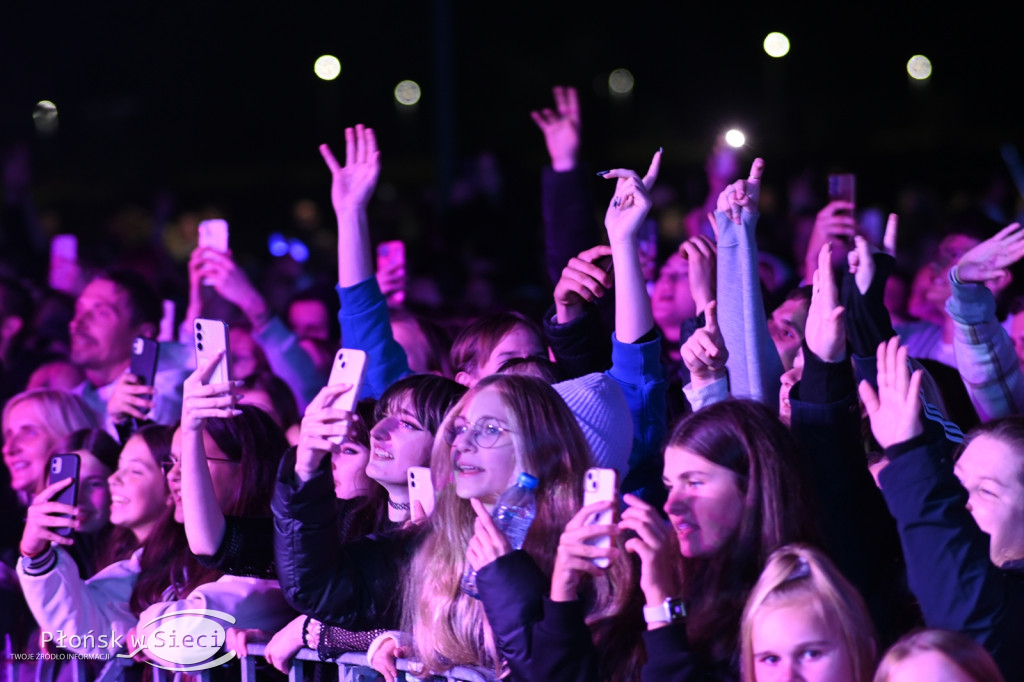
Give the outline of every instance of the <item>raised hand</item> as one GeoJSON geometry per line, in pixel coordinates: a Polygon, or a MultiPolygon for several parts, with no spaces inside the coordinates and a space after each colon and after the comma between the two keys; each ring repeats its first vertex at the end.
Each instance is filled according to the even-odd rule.
{"type": "Polygon", "coordinates": [[[845,309],[839,305],[839,293],[831,263],[832,255],[831,243],[826,243],[819,252],[818,266],[813,275],[812,295],[805,327],[805,342],[812,353],[825,362],[838,362],[846,357],[846,338],[843,314],[845,309]]]}
{"type": "Polygon", "coordinates": [[[606,179],[617,179],[616,190],[606,212],[605,225],[611,242],[635,242],[637,233],[652,204],[649,191],[657,177],[660,166],[661,150],[655,153],[649,172],[643,179],[634,171],[626,169],[616,169],[607,171],[602,174],[606,179]]]}
{"type": "Polygon", "coordinates": [[[694,300],[698,313],[705,310],[709,302],[715,300],[716,294],[716,276],[717,244],[705,236],[701,235],[685,240],[679,247],[679,255],[689,262],[689,282],[691,294],[694,300]]]}
{"type": "Polygon", "coordinates": [[[696,330],[681,346],[681,357],[690,374],[694,388],[699,388],[725,376],[728,352],[717,321],[717,303],[713,300],[705,307],[705,326],[696,330]]]}
{"type": "Polygon", "coordinates": [[[141,420],[146,419],[146,415],[152,408],[156,391],[153,387],[141,384],[139,378],[132,374],[122,374],[115,382],[113,391],[107,405],[107,411],[114,421],[120,423],[131,417],[141,420]]]}
{"type": "MultiPolygon", "coordinates": [[[[874,254],[880,250],[861,235],[854,235],[854,248],[847,255],[849,272],[855,276],[855,282],[861,294],[866,294],[870,287],[875,273],[874,254]]],[[[881,251],[895,258],[898,227],[898,214],[892,213],[888,218],[881,251]]]]}
{"type": "Polygon", "coordinates": [[[620,551],[614,546],[602,547],[586,543],[603,536],[617,536],[620,531],[616,524],[600,525],[586,523],[590,517],[613,507],[614,503],[610,501],[601,501],[581,508],[568,523],[560,538],[552,575],[550,597],[552,601],[572,601],[578,598],[577,591],[580,579],[584,573],[596,576],[601,575],[606,569],[601,568],[592,561],[596,558],[607,558],[615,561],[620,551]]]}
{"type": "Polygon", "coordinates": [[[348,434],[350,422],[358,419],[358,415],[332,406],[340,396],[352,390],[352,384],[337,384],[324,386],[307,408],[300,427],[299,441],[296,448],[296,457],[295,472],[301,480],[309,480],[316,472],[325,456],[341,451],[341,443],[348,434]]]}
{"type": "Polygon", "coordinates": [[[73,539],[60,534],[53,529],[65,528],[78,529],[77,515],[79,510],[74,506],[52,500],[71,484],[71,478],[52,483],[37,494],[27,511],[26,523],[20,545],[20,552],[26,556],[36,556],[45,551],[50,542],[68,547],[73,544],[73,539]]]}
{"type": "Polygon", "coordinates": [[[478,571],[485,566],[500,557],[511,552],[512,548],[505,534],[498,529],[494,523],[493,519],[479,499],[473,498],[469,501],[477,517],[474,523],[474,534],[470,541],[466,551],[467,560],[474,571],[478,571]]]}
{"type": "Polygon", "coordinates": [[[570,259],[554,289],[554,301],[556,309],[556,321],[560,324],[565,324],[582,315],[584,304],[602,298],[612,286],[614,280],[611,271],[595,264],[596,260],[611,256],[611,247],[604,245],[599,245],[583,251],[577,256],[570,259]]]}
{"type": "Polygon", "coordinates": [[[332,174],[332,204],[337,213],[352,210],[365,209],[375,189],[380,170],[379,151],[373,130],[359,124],[354,128],[345,128],[346,150],[345,165],[341,166],[327,144],[322,144],[319,149],[332,174]]]}
{"type": "MultiPolygon", "coordinates": [[[[634,495],[626,495],[624,499],[628,506],[622,514],[622,519],[619,523],[620,530],[633,530],[638,536],[626,541],[624,549],[639,556],[641,561],[641,571],[640,584],[648,606],[661,605],[666,599],[682,596],[682,586],[679,580],[678,565],[680,558],[678,539],[671,525],[657,513],[653,507],[634,495]]],[[[649,624],[647,628],[652,629],[665,624],[649,624]]]]}
{"type": "Polygon", "coordinates": [[[200,246],[193,254],[193,258],[199,257],[198,274],[226,300],[238,306],[256,327],[266,323],[269,313],[265,300],[242,269],[238,266],[230,252],[226,253],[200,246]]]}
{"type": "Polygon", "coordinates": [[[859,393],[871,423],[872,432],[880,445],[884,448],[912,439],[922,433],[920,389],[923,371],[918,369],[911,375],[908,364],[908,353],[905,346],[901,346],[898,337],[894,337],[880,344],[877,353],[877,393],[867,381],[862,381],[859,387],[859,393]]]}
{"type": "Polygon", "coordinates": [[[974,247],[962,256],[957,265],[957,277],[961,282],[986,284],[990,282],[997,285],[1003,283],[1009,276],[1008,268],[1024,256],[1024,231],[1019,223],[1013,223],[1003,229],[995,235],[974,247]]]}
{"type": "Polygon", "coordinates": [[[748,180],[738,180],[726,187],[719,196],[717,203],[717,211],[725,213],[732,222],[738,225],[742,223],[742,211],[745,210],[749,213],[757,213],[761,180],[765,161],[757,157],[752,164],[748,180]]]}
{"type": "Polygon", "coordinates": [[[197,433],[203,430],[206,418],[230,418],[240,415],[241,411],[237,407],[240,395],[232,393],[232,389],[240,385],[241,381],[232,381],[215,384],[207,384],[217,364],[223,356],[223,351],[198,367],[183,383],[183,394],[181,427],[183,431],[197,433]]]}
{"type": "Polygon", "coordinates": [[[580,114],[577,91],[572,87],[554,86],[553,91],[555,109],[546,108],[538,111],[531,111],[531,116],[544,135],[547,148],[555,171],[563,172],[571,170],[576,166],[580,141],[580,114]]]}

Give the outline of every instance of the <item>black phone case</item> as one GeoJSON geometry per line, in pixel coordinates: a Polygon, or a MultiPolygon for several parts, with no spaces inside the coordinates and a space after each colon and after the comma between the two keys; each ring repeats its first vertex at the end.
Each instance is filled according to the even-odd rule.
{"type": "Polygon", "coordinates": [[[133,343],[130,365],[130,372],[139,377],[144,385],[152,387],[155,376],[159,353],[159,343],[151,339],[137,337],[133,343]]]}

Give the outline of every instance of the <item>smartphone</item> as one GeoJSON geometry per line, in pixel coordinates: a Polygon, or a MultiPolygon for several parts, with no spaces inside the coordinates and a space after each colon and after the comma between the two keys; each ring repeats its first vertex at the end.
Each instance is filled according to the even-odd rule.
{"type": "Polygon", "coordinates": [[[200,366],[219,353],[224,350],[224,355],[215,367],[207,384],[225,383],[230,380],[229,363],[228,334],[228,325],[221,320],[197,318],[194,323],[194,337],[197,366],[200,366]]]}
{"type": "Polygon", "coordinates": [[[417,501],[419,501],[428,517],[433,511],[435,502],[435,493],[432,482],[431,475],[431,470],[427,467],[415,466],[408,468],[407,473],[410,505],[417,501]]]}
{"type": "MultiPolygon", "coordinates": [[[[47,485],[68,479],[72,479],[72,483],[60,492],[55,501],[73,506],[77,505],[79,473],[80,469],[80,459],[78,455],[73,453],[52,455],[47,485]]],[[[69,527],[53,528],[53,531],[63,536],[69,536],[73,529],[69,527]]],[[[71,518],[70,514],[62,514],[67,518],[71,518]]]]}
{"type": "Polygon", "coordinates": [[[130,372],[138,377],[143,385],[152,386],[156,371],[159,353],[159,343],[151,339],[142,337],[136,337],[133,342],[130,363],[130,372]]]}
{"type": "MultiPolygon", "coordinates": [[[[584,480],[583,505],[586,506],[601,501],[615,501],[617,490],[617,473],[614,469],[594,467],[587,470],[584,480]]],[[[600,513],[591,515],[586,521],[585,525],[607,525],[612,523],[613,519],[614,509],[610,508],[600,513]]],[[[589,544],[600,547],[611,547],[611,537],[606,535],[586,541],[589,544]]],[[[610,565],[607,557],[593,559],[593,563],[600,568],[606,568],[610,565]]]]}
{"type": "Polygon", "coordinates": [[[830,202],[838,200],[845,201],[855,205],[856,175],[849,173],[843,173],[839,174],[829,174],[828,179],[828,197],[830,202]]]}
{"type": "MultiPolygon", "coordinates": [[[[224,253],[228,251],[229,232],[228,223],[222,219],[213,219],[201,221],[198,227],[198,241],[199,247],[207,247],[218,251],[224,253]]],[[[202,284],[206,285],[210,284],[207,278],[203,278],[202,284]]]]}
{"type": "Polygon", "coordinates": [[[352,384],[352,389],[341,395],[331,407],[352,412],[358,400],[365,372],[367,355],[363,350],[342,348],[338,350],[333,361],[331,373],[327,385],[352,384]]]}

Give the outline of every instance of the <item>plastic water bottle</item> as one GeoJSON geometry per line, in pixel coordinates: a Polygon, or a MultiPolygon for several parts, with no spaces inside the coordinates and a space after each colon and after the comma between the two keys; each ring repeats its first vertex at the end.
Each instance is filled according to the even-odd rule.
{"type": "MultiPolygon", "coordinates": [[[[492,518],[497,528],[504,533],[513,549],[521,549],[537,512],[536,489],[539,479],[527,473],[520,473],[516,485],[503,492],[492,512],[492,518]]],[[[462,578],[461,589],[473,598],[479,598],[476,586],[476,572],[468,565],[462,578]]]]}

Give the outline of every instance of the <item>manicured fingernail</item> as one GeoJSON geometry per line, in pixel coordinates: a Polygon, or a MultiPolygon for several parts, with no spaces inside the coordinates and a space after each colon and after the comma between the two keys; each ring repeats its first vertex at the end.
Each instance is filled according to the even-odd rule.
{"type": "Polygon", "coordinates": [[[609,173],[610,171],[608,170],[604,170],[606,171],[599,171],[595,174],[602,177],[603,177],[609,173]]]}
{"type": "Polygon", "coordinates": [[[239,416],[242,414],[242,410],[236,408],[231,410],[232,416],[239,416]]]}
{"type": "Polygon", "coordinates": [[[659,146],[658,151],[659,153],[663,153],[664,150],[662,146],[659,146]]]}

